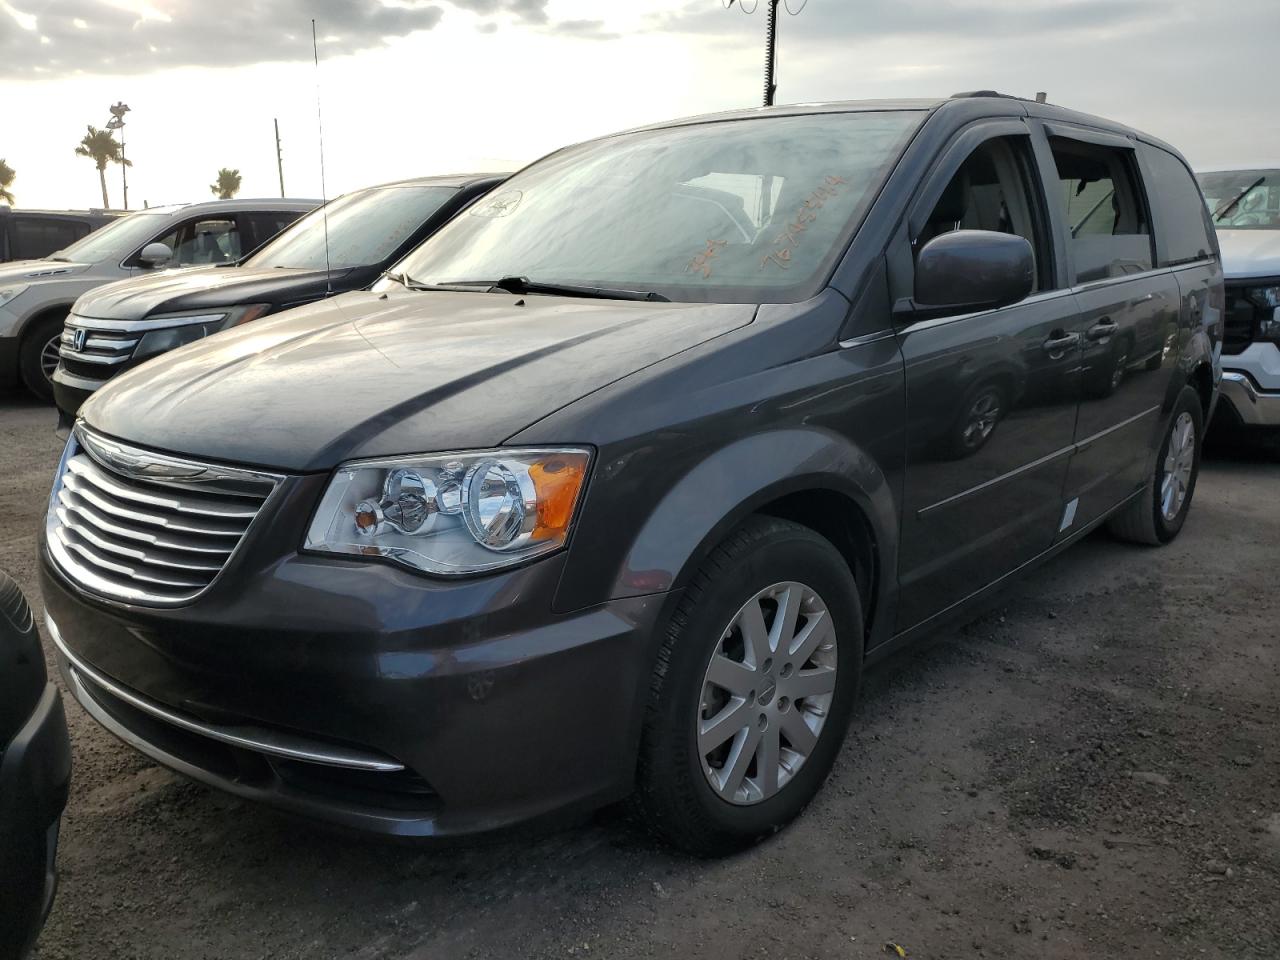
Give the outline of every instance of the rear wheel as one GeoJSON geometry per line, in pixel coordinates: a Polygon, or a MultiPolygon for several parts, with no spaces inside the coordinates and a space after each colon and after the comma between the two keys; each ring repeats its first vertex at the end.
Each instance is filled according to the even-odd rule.
{"type": "Polygon", "coordinates": [[[652,678],[640,755],[637,801],[644,818],[660,836],[684,850],[702,856],[722,855],[749,845],[781,828],[804,809],[827,777],[845,735],[860,676],[863,649],[861,613],[854,580],[842,555],[827,541],[804,526],[763,516],[748,521],[715,550],[693,579],[673,617],[652,678]]]}
{"type": "Polygon", "coordinates": [[[1153,545],[1169,543],[1182,528],[1190,508],[1197,480],[1204,432],[1203,415],[1199,393],[1189,385],[1181,391],[1166,429],[1150,488],[1110,522],[1110,530],[1123,539],[1153,545]]]}
{"type": "Polygon", "coordinates": [[[52,376],[59,362],[59,348],[65,318],[54,316],[35,321],[25,333],[19,351],[19,372],[24,384],[34,395],[43,400],[51,400],[53,396],[52,376]]]}

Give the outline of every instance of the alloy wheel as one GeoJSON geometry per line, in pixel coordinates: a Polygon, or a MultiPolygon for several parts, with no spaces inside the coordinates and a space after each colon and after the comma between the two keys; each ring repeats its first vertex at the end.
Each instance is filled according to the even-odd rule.
{"type": "Polygon", "coordinates": [[[60,348],[62,331],[60,330],[42,346],[40,357],[40,368],[46,380],[51,381],[60,359],[60,348]]]}
{"type": "Polygon", "coordinates": [[[1171,522],[1176,519],[1186,500],[1194,467],[1196,448],[1196,434],[1194,421],[1190,413],[1184,411],[1176,419],[1171,429],[1166,455],[1163,465],[1160,492],[1160,506],[1165,522],[1171,522]]]}
{"type": "Polygon", "coordinates": [[[837,680],[837,640],[829,608],[812,588],[797,582],[782,582],[763,589],[746,602],[726,626],[706,667],[696,724],[697,746],[704,774],[716,794],[732,804],[751,805],[772,798],[791,780],[815,748],[831,708],[837,680]]]}

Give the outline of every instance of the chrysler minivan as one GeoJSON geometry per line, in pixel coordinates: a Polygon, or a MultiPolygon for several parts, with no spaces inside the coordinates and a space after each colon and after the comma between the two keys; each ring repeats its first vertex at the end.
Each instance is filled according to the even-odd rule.
{"type": "Polygon", "coordinates": [[[797,105],[681,120],[575,145],[531,165],[460,215],[372,287],[215,335],[119,377],[85,403],[56,474],[41,549],[46,618],[71,693],[103,725],[158,762],[238,795],[378,834],[457,835],[633,797],[654,830],[686,851],[717,855],[766,837],[797,815],[821,787],[844,740],[863,668],[969,609],[1009,579],[1104,525],[1139,544],[1166,544],[1184,527],[1195,491],[1203,429],[1217,396],[1223,291],[1217,248],[1195,180],[1174,148],[1113,122],[992,93],[941,100],[797,105]]]}

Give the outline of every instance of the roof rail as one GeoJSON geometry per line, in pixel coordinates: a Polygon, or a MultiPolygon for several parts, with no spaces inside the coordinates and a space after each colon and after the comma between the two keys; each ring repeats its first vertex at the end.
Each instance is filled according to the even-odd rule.
{"type": "Polygon", "coordinates": [[[993,90],[974,90],[954,93],[950,95],[949,99],[982,98],[996,98],[1020,100],[1024,100],[1024,98],[1013,95],[1006,94],[993,90]]]}

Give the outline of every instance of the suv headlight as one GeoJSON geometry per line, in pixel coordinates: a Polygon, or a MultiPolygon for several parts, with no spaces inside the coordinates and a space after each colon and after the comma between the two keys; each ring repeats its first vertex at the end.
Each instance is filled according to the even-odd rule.
{"type": "Polygon", "coordinates": [[[29,288],[29,284],[18,284],[0,287],[0,306],[4,305],[16,298],[29,288]]]}
{"type": "Polygon", "coordinates": [[[253,304],[213,313],[159,315],[148,317],[147,321],[166,325],[158,329],[150,330],[143,335],[133,354],[135,361],[170,351],[201,339],[210,334],[259,318],[270,310],[270,304],[253,304]]]}
{"type": "Polygon", "coordinates": [[[1247,289],[1244,294],[1256,307],[1257,328],[1256,339],[1266,341],[1280,343],[1280,285],[1247,289]]]}
{"type": "Polygon", "coordinates": [[[513,565],[558,549],[566,541],[587,475],[590,451],[578,448],[504,449],[352,462],[337,468],[312,521],[305,542],[305,550],[388,558],[406,566],[434,574],[465,575],[513,565]]]}

